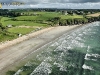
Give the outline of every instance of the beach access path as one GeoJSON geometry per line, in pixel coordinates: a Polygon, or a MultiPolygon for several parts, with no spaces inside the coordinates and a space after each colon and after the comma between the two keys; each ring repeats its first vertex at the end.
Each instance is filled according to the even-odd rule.
{"type": "Polygon", "coordinates": [[[52,41],[58,37],[59,37],[65,33],[69,31],[67,30],[72,30],[73,28],[77,28],[80,26],[76,25],[72,25],[74,26],[62,26],[52,27],[41,30],[40,30],[36,32],[31,33],[18,38],[11,41],[9,41],[0,45],[0,73],[1,73],[0,75],[4,75],[2,74],[4,71],[5,70],[9,70],[9,66],[12,64],[13,64],[18,61],[22,61],[20,60],[23,59],[23,58],[31,53],[37,49],[41,47],[51,41],[52,41]]]}

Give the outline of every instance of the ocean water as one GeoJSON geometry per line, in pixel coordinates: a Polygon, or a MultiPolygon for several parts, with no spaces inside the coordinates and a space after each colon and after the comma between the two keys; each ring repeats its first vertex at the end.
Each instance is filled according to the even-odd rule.
{"type": "Polygon", "coordinates": [[[42,48],[43,50],[43,52],[37,55],[36,58],[37,59],[34,59],[25,64],[20,70],[17,71],[15,75],[19,74],[24,75],[100,75],[100,22],[95,22],[90,24],[89,24],[82,27],[76,30],[74,30],[69,34],[67,34],[67,33],[57,39],[51,43],[50,44],[49,46],[44,46],[46,47],[42,48]]]}

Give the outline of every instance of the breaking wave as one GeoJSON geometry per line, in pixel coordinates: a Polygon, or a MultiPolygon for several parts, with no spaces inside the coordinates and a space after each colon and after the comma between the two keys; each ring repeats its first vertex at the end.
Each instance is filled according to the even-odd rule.
{"type": "MultiPolygon", "coordinates": [[[[37,56],[35,61],[30,61],[30,65],[26,65],[24,66],[31,67],[33,68],[26,70],[23,70],[26,68],[21,68],[22,71],[19,72],[20,75],[21,72],[32,71],[28,74],[33,75],[88,75],[86,74],[93,75],[100,75],[100,71],[99,73],[100,67],[99,68],[100,62],[100,31],[100,24],[99,22],[96,22],[89,24],[82,27],[78,29],[73,31],[69,34],[65,34],[54,41],[47,47],[47,46],[41,49],[44,49],[44,51],[38,55],[37,56]],[[36,65],[33,67],[32,66],[36,65]]],[[[17,75],[18,73],[17,71],[15,75],[17,75]]]]}

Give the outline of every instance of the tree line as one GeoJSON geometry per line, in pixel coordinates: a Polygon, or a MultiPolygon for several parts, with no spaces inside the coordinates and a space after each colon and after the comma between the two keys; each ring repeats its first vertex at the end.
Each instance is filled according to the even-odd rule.
{"type": "Polygon", "coordinates": [[[87,17],[81,18],[67,19],[61,19],[60,17],[56,17],[51,20],[53,26],[54,25],[66,26],[69,25],[76,25],[89,23],[97,21],[100,21],[100,16],[96,17],[87,17]]]}
{"type": "MultiPolygon", "coordinates": [[[[100,12],[100,10],[99,9],[57,9],[57,8],[34,8],[34,9],[0,9],[0,16],[7,16],[8,17],[8,16],[11,16],[11,17],[17,17],[17,16],[21,16],[22,15],[22,12],[34,12],[34,11],[40,11],[41,12],[41,11],[47,11],[47,12],[66,12],[67,11],[68,14],[73,14],[74,13],[78,15],[84,15],[84,14],[86,15],[90,13],[90,14],[97,13],[97,12],[100,12]]],[[[27,14],[27,17],[28,15],[32,15],[32,14],[29,13],[29,14],[27,14]]],[[[25,15],[25,14],[24,14],[25,15]]],[[[34,15],[34,14],[33,15],[34,15]]]]}

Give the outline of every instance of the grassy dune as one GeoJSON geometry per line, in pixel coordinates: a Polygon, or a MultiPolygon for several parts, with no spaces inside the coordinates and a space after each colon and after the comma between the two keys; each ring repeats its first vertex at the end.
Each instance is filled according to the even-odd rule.
{"type": "Polygon", "coordinates": [[[9,28],[8,31],[12,33],[16,33],[19,34],[17,33],[26,34],[34,30],[34,28],[20,28],[12,27],[14,28],[9,28]]]}

